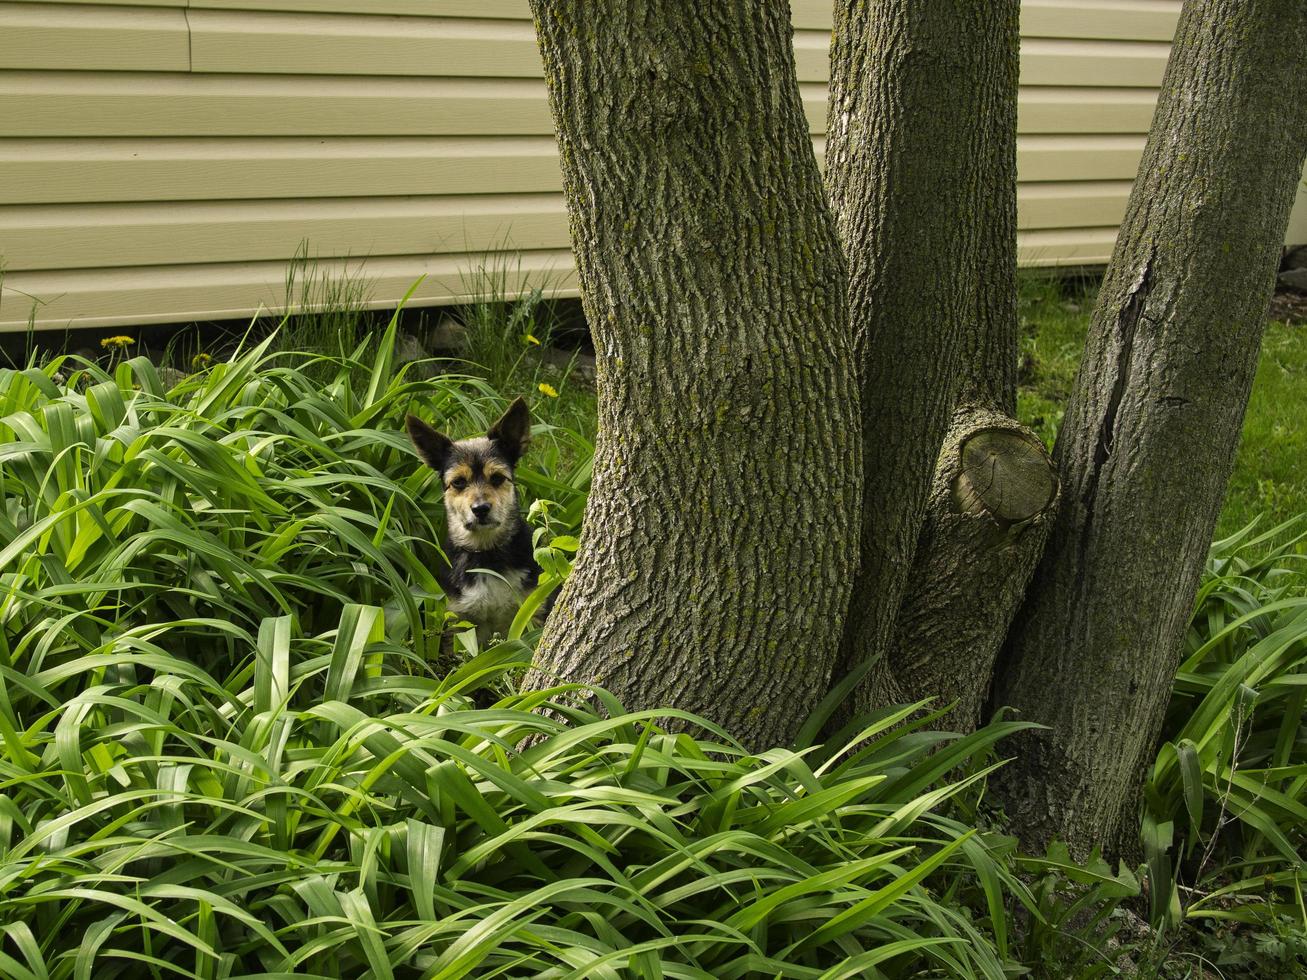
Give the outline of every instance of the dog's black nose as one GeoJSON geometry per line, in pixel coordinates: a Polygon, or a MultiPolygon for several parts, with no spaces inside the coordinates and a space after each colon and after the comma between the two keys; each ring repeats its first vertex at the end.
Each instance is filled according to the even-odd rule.
{"type": "Polygon", "coordinates": [[[475,517],[479,520],[484,521],[490,514],[492,507],[491,503],[481,503],[473,505],[471,509],[475,517]]]}

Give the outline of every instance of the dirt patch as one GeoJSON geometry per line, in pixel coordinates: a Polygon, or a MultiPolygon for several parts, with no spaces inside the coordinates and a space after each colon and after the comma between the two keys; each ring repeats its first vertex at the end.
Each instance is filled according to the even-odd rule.
{"type": "Polygon", "coordinates": [[[1277,290],[1271,301],[1268,317],[1272,320],[1288,322],[1298,324],[1307,324],[1307,292],[1282,287],[1277,290]]]}

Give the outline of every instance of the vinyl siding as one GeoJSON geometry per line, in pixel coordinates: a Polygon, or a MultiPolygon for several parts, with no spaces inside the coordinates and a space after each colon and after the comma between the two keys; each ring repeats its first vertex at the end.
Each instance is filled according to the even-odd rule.
{"type": "MultiPolygon", "coordinates": [[[[5,263],[0,330],[25,329],[36,298],[38,326],[112,326],[247,316],[281,302],[286,261],[304,239],[331,271],[358,273],[371,282],[374,305],[389,307],[423,274],[414,303],[436,304],[462,298],[466,272],[495,249],[512,253],[498,261],[564,291],[575,290],[558,166],[539,59],[525,0],[151,0],[72,2],[0,2],[0,255],[5,263]]],[[[1019,215],[1022,261],[1033,264],[1093,264],[1106,262],[1139,160],[1180,5],[1178,0],[1027,0],[1023,10],[1019,215]]],[[[829,0],[794,0],[796,54],[801,86],[819,157],[825,120],[829,0]]],[[[1294,220],[1307,240],[1306,205],[1294,220]]]]}

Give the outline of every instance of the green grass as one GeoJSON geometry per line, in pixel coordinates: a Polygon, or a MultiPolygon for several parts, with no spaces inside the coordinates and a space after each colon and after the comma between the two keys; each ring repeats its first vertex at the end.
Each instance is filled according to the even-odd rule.
{"type": "Polygon", "coordinates": [[[1273,523],[1307,512],[1307,325],[1270,324],[1266,332],[1258,370],[1219,532],[1226,536],[1261,514],[1273,523]]]}
{"type": "MultiPolygon", "coordinates": [[[[1229,536],[1259,515],[1274,525],[1307,512],[1307,326],[1272,321],[1267,328],[1253,390],[1244,423],[1242,438],[1218,529],[1218,536],[1229,536]]],[[[1075,282],[1064,282],[1049,273],[1025,273],[1021,281],[1022,370],[1017,413],[1051,447],[1072,390],[1092,312],[1094,289],[1075,282]]]]}

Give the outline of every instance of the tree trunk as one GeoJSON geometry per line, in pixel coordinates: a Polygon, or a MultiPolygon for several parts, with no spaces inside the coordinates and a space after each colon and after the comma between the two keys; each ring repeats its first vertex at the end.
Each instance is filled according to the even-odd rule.
{"type": "Polygon", "coordinates": [[[787,744],[827,688],[852,581],[861,479],[857,390],[848,332],[844,263],[825,201],[796,81],[788,5],[737,0],[532,0],[558,137],[582,295],[596,345],[599,431],[581,554],[541,639],[532,685],[563,679],[604,685],[631,707],[672,705],[704,714],[752,745],[787,744]]]}
{"type": "Polygon", "coordinates": [[[1256,362],[1275,270],[1307,141],[1307,5],[1300,0],[1188,0],[1183,10],[1149,140],[1097,307],[1082,366],[1055,451],[1063,482],[1063,502],[1044,558],[1004,653],[994,698],[1052,729],[1023,736],[997,785],[1001,798],[1028,846],[1061,836],[1081,855],[1100,842],[1110,849],[1133,836],[1141,767],[1155,744],[1186,622],[1229,477],[1256,362]]]}
{"type": "MultiPolygon", "coordinates": [[[[933,695],[957,704],[949,725],[965,732],[978,726],[991,683],[993,666],[1043,548],[1054,515],[1058,484],[1052,461],[1035,435],[1015,420],[1018,325],[1016,269],[1016,118],[1019,64],[1019,0],[993,0],[982,31],[968,35],[974,50],[965,82],[977,91],[979,119],[988,145],[978,161],[974,263],[952,288],[971,298],[974,311],[964,334],[962,394],[936,465],[925,516],[883,672],[876,675],[872,700],[883,703],[914,702],[933,695]]],[[[967,32],[961,8],[956,9],[958,37],[967,32]]]]}
{"type": "Polygon", "coordinates": [[[963,405],[956,412],[937,467],[926,516],[887,662],[889,683],[875,693],[885,703],[908,703],[932,696],[957,704],[949,719],[950,730],[971,731],[981,722],[996,659],[1047,539],[1058,497],[1058,481],[1049,455],[1037,437],[1010,416],[981,404],[963,405]]]}
{"type": "MultiPolygon", "coordinates": [[[[900,643],[892,638],[929,499],[934,502],[928,543],[943,550],[917,571],[913,589],[924,590],[929,606],[908,610],[927,619],[936,614],[950,618],[978,597],[956,594],[941,608],[943,594],[987,587],[985,582],[958,583],[959,557],[1006,545],[990,528],[986,494],[972,495],[960,523],[952,520],[955,448],[930,487],[970,355],[988,408],[991,389],[1008,385],[1015,369],[1014,249],[1014,177],[1016,1],[960,5],[951,0],[885,0],[872,4],[836,2],[827,145],[827,185],[850,267],[850,314],[861,373],[866,471],[859,575],[841,649],[841,668],[880,658],[852,698],[851,713],[933,692],[939,677],[962,668],[941,656],[935,670],[917,671],[920,643],[934,638],[912,631],[900,643]],[[953,551],[949,537],[973,525],[980,537],[953,551]]],[[[982,424],[992,444],[993,412],[966,411],[957,421],[982,424]]],[[[1019,459],[1038,466],[1037,455],[1022,452],[1019,459]]]]}

